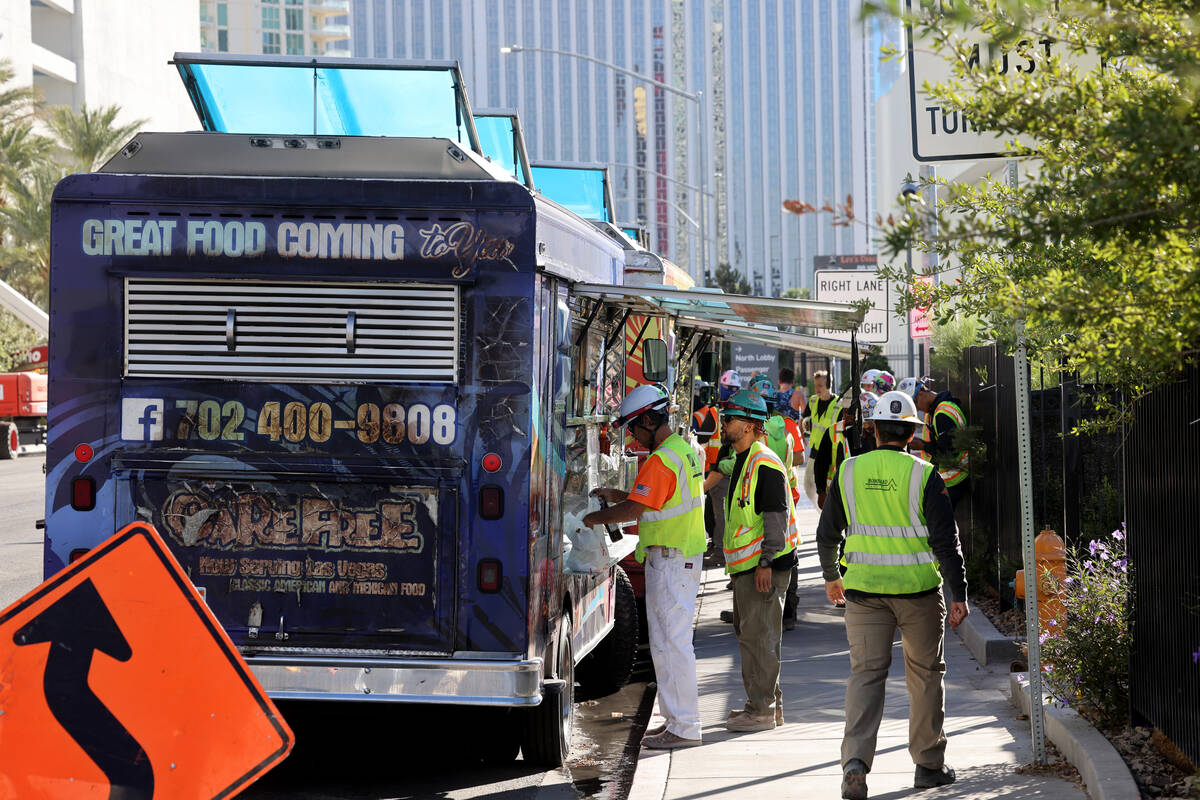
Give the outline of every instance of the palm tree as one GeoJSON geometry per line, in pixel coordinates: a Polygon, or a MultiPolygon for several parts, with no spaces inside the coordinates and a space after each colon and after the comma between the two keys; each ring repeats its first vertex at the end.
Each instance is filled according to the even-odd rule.
{"type": "Polygon", "coordinates": [[[0,248],[0,278],[16,288],[33,301],[45,307],[49,272],[50,201],[55,186],[60,176],[60,169],[50,163],[42,163],[21,175],[9,166],[1,173],[8,201],[0,209],[0,229],[6,234],[0,248]]]}
{"type": "Polygon", "coordinates": [[[106,161],[144,125],[147,120],[138,120],[122,125],[116,125],[116,118],[121,110],[117,105],[90,109],[85,105],[78,111],[66,106],[55,107],[50,113],[46,122],[67,154],[70,168],[77,171],[93,171],[106,161]]]}
{"type": "MultiPolygon", "coordinates": [[[[0,59],[0,167],[9,166],[21,173],[49,157],[53,143],[34,131],[33,121],[41,106],[40,96],[32,87],[8,86],[15,74],[8,60],[0,59]]],[[[0,205],[4,201],[0,195],[0,205]]]]}
{"type": "Polygon", "coordinates": [[[6,86],[16,76],[9,59],[0,59],[0,130],[6,129],[15,122],[30,119],[40,108],[41,102],[39,94],[31,86],[6,86]]]}

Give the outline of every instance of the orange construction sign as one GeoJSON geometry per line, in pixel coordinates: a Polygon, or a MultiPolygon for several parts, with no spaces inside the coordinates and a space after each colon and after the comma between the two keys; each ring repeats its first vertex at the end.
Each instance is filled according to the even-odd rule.
{"type": "Polygon", "coordinates": [[[294,744],[292,733],[155,530],[149,524],[133,523],[0,613],[0,798],[227,798],[238,793],[285,758],[294,744]]]}

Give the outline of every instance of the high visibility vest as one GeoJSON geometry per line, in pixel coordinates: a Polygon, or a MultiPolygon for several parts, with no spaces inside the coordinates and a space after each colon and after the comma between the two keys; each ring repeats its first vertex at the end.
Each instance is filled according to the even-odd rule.
{"type": "Polygon", "coordinates": [[[710,406],[704,406],[693,413],[693,431],[702,435],[717,436],[719,432],[718,417],[716,409],[710,406]]]}
{"type": "MultiPolygon", "coordinates": [[[[795,471],[792,467],[793,457],[796,451],[797,441],[785,423],[783,427],[783,435],[778,437],[767,436],[767,445],[779,458],[785,468],[785,473],[790,489],[798,490],[798,482],[795,471]]],[[[800,447],[802,452],[803,446],[801,442],[800,447]]],[[[779,416],[781,420],[786,418],[779,416]]]]}
{"type": "Polygon", "coordinates": [[[702,554],[707,545],[703,513],[703,471],[697,454],[682,436],[674,432],[663,441],[651,456],[660,458],[662,463],[675,472],[675,491],[660,510],[649,509],[641,515],[638,525],[639,538],[635,557],[639,563],[644,561],[646,547],[656,545],[680,549],[685,557],[702,554]]]}
{"type": "Polygon", "coordinates": [[[848,527],[843,559],[846,570],[843,580],[846,589],[886,595],[911,594],[933,589],[940,585],[941,577],[935,557],[928,543],[929,533],[923,510],[924,490],[934,467],[907,453],[885,449],[850,458],[842,465],[839,481],[848,527]]]}
{"type": "Polygon", "coordinates": [[[836,395],[831,399],[823,415],[817,414],[819,399],[815,393],[809,400],[809,409],[811,417],[810,439],[809,446],[810,450],[815,453],[823,442],[826,435],[834,436],[834,445],[837,441],[836,436],[833,430],[834,425],[838,417],[840,410],[836,395]]]}
{"type": "Polygon", "coordinates": [[[703,445],[705,451],[705,471],[715,469],[721,445],[719,417],[717,409],[711,406],[705,406],[693,413],[693,430],[699,434],[711,431],[710,439],[703,445]]]}
{"type": "MultiPolygon", "coordinates": [[[[727,499],[726,524],[723,541],[727,574],[734,574],[756,568],[762,553],[762,542],[764,530],[763,517],[754,511],[754,500],[760,469],[771,469],[786,473],[784,465],[771,449],[759,441],[755,441],[748,452],[736,487],[732,486],[727,499]]],[[[791,551],[800,545],[800,535],[793,502],[789,492],[784,492],[787,497],[788,519],[784,548],[777,553],[776,558],[791,551]]]]}
{"type": "MultiPolygon", "coordinates": [[[[942,415],[950,419],[957,430],[962,430],[966,429],[966,422],[965,415],[957,404],[949,400],[945,400],[938,404],[927,417],[924,438],[926,443],[931,444],[936,441],[936,419],[938,415],[942,415]]],[[[965,449],[958,452],[955,456],[955,461],[952,466],[939,470],[939,474],[948,488],[960,484],[968,478],[969,452],[965,449]]],[[[933,454],[925,449],[922,453],[922,458],[931,462],[933,454]]]]}

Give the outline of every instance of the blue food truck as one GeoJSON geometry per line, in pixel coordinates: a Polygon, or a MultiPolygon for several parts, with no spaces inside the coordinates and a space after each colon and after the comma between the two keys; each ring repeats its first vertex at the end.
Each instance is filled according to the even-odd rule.
{"type": "MultiPolygon", "coordinates": [[[[139,134],[97,173],[69,176],[59,183],[53,199],[50,324],[51,351],[45,573],[51,575],[130,521],[153,523],[268,692],[276,698],[467,704],[505,708],[494,755],[556,766],[569,754],[576,680],[607,691],[628,679],[637,637],[636,604],[619,562],[633,546],[626,536],[586,569],[572,567],[565,537],[588,506],[590,488],[627,479],[634,464],[605,430],[624,391],[623,310],[575,287],[622,283],[622,245],[484,156],[456,63],[179,54],[174,60],[203,125],[201,133],[139,134]]],[[[666,343],[650,338],[636,345],[647,376],[665,372],[666,343]]]]}

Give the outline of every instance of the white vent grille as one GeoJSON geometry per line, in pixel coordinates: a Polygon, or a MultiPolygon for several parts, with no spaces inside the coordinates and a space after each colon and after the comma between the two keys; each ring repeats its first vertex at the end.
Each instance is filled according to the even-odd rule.
{"type": "Polygon", "coordinates": [[[126,375],[133,377],[168,377],[283,382],[456,382],[460,296],[456,286],[410,283],[380,283],[201,281],[127,278],[126,283],[126,375]]]}

